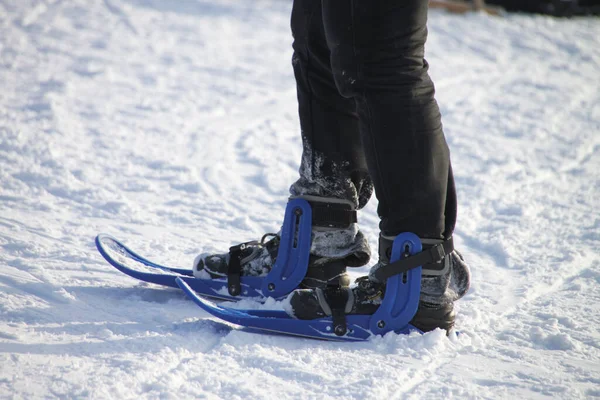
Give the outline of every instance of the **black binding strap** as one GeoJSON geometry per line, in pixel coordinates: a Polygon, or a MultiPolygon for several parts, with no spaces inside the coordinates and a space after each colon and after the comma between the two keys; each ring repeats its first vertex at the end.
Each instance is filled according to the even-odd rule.
{"type": "Polygon", "coordinates": [[[316,227],[322,227],[344,229],[348,228],[353,223],[357,223],[357,212],[353,210],[350,204],[344,203],[309,202],[312,210],[312,225],[316,227]]]}
{"type": "Polygon", "coordinates": [[[382,282],[395,275],[407,272],[408,271],[417,267],[427,265],[427,268],[431,270],[444,268],[444,264],[440,262],[439,267],[435,269],[436,265],[432,265],[443,260],[445,256],[449,254],[454,250],[453,239],[451,238],[441,243],[437,244],[414,255],[404,258],[381,267],[374,272],[374,277],[378,280],[382,282]]]}
{"type": "Polygon", "coordinates": [[[348,300],[348,291],[345,289],[337,285],[328,285],[324,290],[325,298],[327,303],[331,310],[331,314],[333,323],[333,331],[338,336],[342,336],[346,334],[347,330],[346,317],[346,313],[345,311],[348,300]]]}
{"type": "Polygon", "coordinates": [[[241,292],[241,266],[242,250],[244,250],[246,246],[246,243],[230,247],[229,252],[230,257],[229,260],[227,273],[228,285],[228,291],[230,295],[235,296],[239,295],[241,292]]]}

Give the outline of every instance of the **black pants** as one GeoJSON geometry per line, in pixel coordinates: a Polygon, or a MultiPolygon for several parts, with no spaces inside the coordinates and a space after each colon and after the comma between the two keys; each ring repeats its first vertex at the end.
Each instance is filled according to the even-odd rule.
{"type": "Polygon", "coordinates": [[[294,0],[291,23],[294,40],[293,64],[296,78],[303,146],[299,180],[290,188],[292,195],[313,195],[347,199],[360,208],[366,204],[374,189],[379,202],[380,230],[385,236],[407,231],[429,238],[443,238],[452,235],[456,218],[456,196],[448,149],[442,129],[440,113],[434,97],[434,86],[428,74],[428,65],[424,58],[424,47],[427,35],[427,0],[294,0]]]}

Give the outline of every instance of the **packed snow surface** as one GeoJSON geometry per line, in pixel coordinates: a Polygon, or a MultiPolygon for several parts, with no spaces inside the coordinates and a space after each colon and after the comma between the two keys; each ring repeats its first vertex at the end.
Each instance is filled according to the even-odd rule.
{"type": "MultiPolygon", "coordinates": [[[[186,268],[198,253],[226,250],[232,243],[255,239],[280,227],[289,186],[296,178],[301,152],[294,79],[291,67],[290,1],[188,0],[0,0],[0,398],[201,398],[216,399],[277,398],[433,399],[444,398],[600,398],[600,20],[591,18],[564,20],[535,16],[452,15],[437,11],[431,13],[427,50],[457,180],[460,210],[455,242],[472,266],[473,288],[458,305],[460,336],[448,339],[440,330],[420,336],[389,335],[356,345],[247,333],[209,317],[178,291],[140,283],[111,268],[96,251],[92,240],[98,232],[110,233],[153,261],[186,268]]],[[[374,251],[377,241],[376,199],[358,217],[374,251]]],[[[367,267],[354,271],[355,276],[366,273],[367,267]]]]}

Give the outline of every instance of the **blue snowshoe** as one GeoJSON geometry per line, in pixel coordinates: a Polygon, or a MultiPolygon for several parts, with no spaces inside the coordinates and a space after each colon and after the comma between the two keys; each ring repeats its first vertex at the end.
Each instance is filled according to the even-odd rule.
{"type": "Polygon", "coordinates": [[[106,234],[99,234],[95,239],[96,246],[101,255],[113,266],[120,271],[136,279],[147,282],[169,287],[178,288],[176,278],[182,279],[193,289],[201,293],[210,293],[210,289],[206,287],[201,280],[195,278],[191,269],[172,268],[155,263],[139,255],[111,236],[106,234]]]}
{"type": "MultiPolygon", "coordinates": [[[[232,247],[227,255],[209,257],[208,265],[202,260],[194,266],[193,270],[170,268],[154,263],[140,256],[112,237],[102,234],[97,236],[96,245],[100,253],[108,262],[123,273],[143,281],[171,287],[178,287],[179,281],[184,282],[187,287],[202,296],[225,300],[235,301],[245,298],[249,298],[261,301],[269,297],[279,299],[283,298],[303,283],[314,281],[318,283],[332,281],[347,285],[344,260],[326,260],[329,275],[322,281],[318,275],[306,273],[314,263],[314,257],[310,255],[312,228],[316,226],[334,229],[343,229],[356,222],[356,211],[346,203],[326,202],[296,198],[290,200],[287,205],[281,232],[268,243],[248,242],[232,247]],[[253,265],[245,262],[258,250],[274,251],[273,258],[275,262],[265,267],[262,274],[249,273],[243,269],[253,265]],[[210,259],[215,259],[212,265],[210,259]]],[[[368,260],[368,254],[365,259],[356,262],[365,264],[368,260]]],[[[322,269],[312,267],[312,271],[322,269]]]]}
{"type": "Polygon", "coordinates": [[[379,273],[386,278],[386,287],[383,300],[374,313],[361,315],[348,314],[348,295],[353,292],[339,286],[334,286],[318,291],[326,298],[324,302],[329,308],[326,317],[304,320],[292,318],[286,311],[272,310],[249,310],[233,309],[215,304],[198,296],[183,279],[177,278],[177,283],[196,304],[214,316],[231,323],[255,330],[327,340],[352,341],[360,341],[367,340],[374,335],[383,335],[389,332],[406,333],[413,331],[422,332],[410,324],[417,311],[420,297],[422,270],[421,264],[437,263],[453,250],[451,240],[423,251],[420,239],[413,233],[402,233],[395,238],[389,264],[379,273]]]}

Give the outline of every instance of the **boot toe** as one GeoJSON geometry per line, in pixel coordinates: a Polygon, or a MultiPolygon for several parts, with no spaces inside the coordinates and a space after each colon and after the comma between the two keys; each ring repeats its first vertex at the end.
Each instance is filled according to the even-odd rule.
{"type": "Polygon", "coordinates": [[[203,271],[209,274],[211,278],[222,277],[227,274],[227,263],[225,255],[206,255],[197,257],[197,261],[194,268],[194,274],[199,273],[203,271]]]}
{"type": "Polygon", "coordinates": [[[443,329],[449,332],[454,326],[456,316],[452,302],[444,305],[438,305],[421,302],[415,315],[410,323],[415,327],[419,329],[423,332],[428,332],[438,328],[443,329]]]}
{"type": "Polygon", "coordinates": [[[287,311],[292,317],[303,320],[307,320],[325,317],[326,315],[321,307],[317,296],[314,290],[306,289],[300,289],[293,292],[288,296],[289,306],[287,311]]]}

